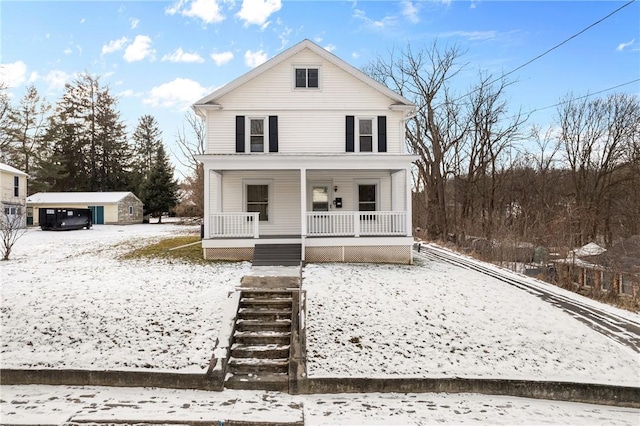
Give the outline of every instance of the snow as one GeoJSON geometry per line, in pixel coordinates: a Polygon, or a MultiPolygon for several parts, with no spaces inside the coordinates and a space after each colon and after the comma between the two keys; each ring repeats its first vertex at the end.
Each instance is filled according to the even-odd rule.
{"type": "Polygon", "coordinates": [[[563,311],[527,293],[480,273],[438,262],[417,258],[414,266],[363,264],[359,265],[339,264],[307,265],[304,272],[303,288],[307,291],[307,333],[308,373],[310,377],[452,377],[569,381],[639,386],[640,382],[640,360],[636,352],[596,332],[563,311]]]}
{"type": "Polygon", "coordinates": [[[216,263],[201,265],[147,260],[129,261],[119,260],[118,255],[158,238],[199,231],[198,227],[187,227],[171,224],[143,224],[126,226],[96,225],[90,230],[56,232],[31,229],[17,242],[10,261],[2,263],[1,348],[0,359],[4,368],[40,367],[94,369],[121,369],[144,368],[198,371],[208,367],[222,314],[220,306],[250,268],[249,263],[216,263]]]}
{"type": "Polygon", "coordinates": [[[32,195],[27,198],[27,203],[40,204],[50,204],[73,203],[97,204],[104,203],[116,203],[132,193],[133,192],[40,192],[32,195]]]}
{"type": "Polygon", "coordinates": [[[442,423],[455,424],[547,424],[580,425],[588,424],[637,425],[640,419],[640,410],[620,407],[473,394],[349,394],[293,396],[276,392],[238,391],[211,392],[191,390],[56,386],[31,385],[27,386],[3,386],[0,404],[3,422],[14,424],[27,424],[44,423],[48,424],[121,422],[134,423],[208,422],[218,424],[222,420],[266,422],[292,422],[304,420],[305,425],[335,424],[340,425],[409,424],[413,425],[442,423]]]}
{"type": "MultiPolygon", "coordinates": [[[[596,332],[569,315],[533,295],[476,272],[417,257],[415,265],[319,264],[305,266],[303,287],[306,291],[308,370],[310,377],[474,377],[585,382],[636,386],[640,384],[640,361],[636,352],[596,332]]],[[[127,226],[97,225],[90,230],[55,232],[30,229],[16,244],[11,261],[1,263],[0,361],[3,368],[149,369],[199,373],[206,369],[225,318],[225,305],[244,275],[268,275],[281,269],[251,269],[247,262],[196,265],[156,260],[120,260],[120,254],[163,237],[199,232],[199,227],[170,224],[148,224],[127,226]]],[[[300,415],[295,407],[302,406],[306,424],[363,424],[398,423],[418,424],[442,422],[508,424],[514,423],[611,424],[639,424],[640,410],[471,394],[376,394],[292,396],[267,392],[226,391],[219,393],[142,388],[53,387],[35,386],[3,386],[0,391],[2,422],[53,422],[59,413],[63,423],[74,414],[85,421],[102,412],[105,420],[146,418],[172,420],[226,418],[293,419],[300,415]]],[[[624,316],[640,323],[640,315],[628,312],[624,316]]],[[[566,291],[566,297],[579,297],[566,291]]]]}

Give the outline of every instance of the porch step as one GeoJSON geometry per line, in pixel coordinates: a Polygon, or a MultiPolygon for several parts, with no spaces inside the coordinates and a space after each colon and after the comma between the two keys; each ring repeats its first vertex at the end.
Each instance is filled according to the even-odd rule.
{"type": "Polygon", "coordinates": [[[232,336],[231,357],[227,365],[227,374],[224,387],[234,389],[256,389],[284,391],[288,391],[288,374],[290,366],[290,351],[293,302],[294,298],[291,291],[276,289],[250,289],[241,291],[237,318],[232,336]]]}
{"type": "Polygon", "coordinates": [[[254,256],[252,264],[255,266],[296,266],[300,264],[301,260],[302,247],[301,244],[256,244],[254,251],[254,256]]]}
{"type": "Polygon", "coordinates": [[[251,373],[249,374],[230,374],[225,383],[225,387],[229,389],[256,390],[263,390],[287,392],[289,387],[288,380],[288,374],[284,373],[270,374],[262,374],[258,376],[251,373]]]}

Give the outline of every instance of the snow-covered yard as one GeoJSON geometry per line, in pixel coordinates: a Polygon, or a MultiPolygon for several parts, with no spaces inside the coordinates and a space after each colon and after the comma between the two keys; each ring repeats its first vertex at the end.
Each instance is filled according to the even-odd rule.
{"type": "MultiPolygon", "coordinates": [[[[484,275],[448,265],[421,259],[414,266],[326,264],[305,266],[303,287],[307,290],[308,364],[309,376],[348,376],[481,377],[572,381],[640,385],[640,361],[637,353],[597,333],[560,310],[530,295],[484,275]]],[[[164,223],[126,226],[96,226],[90,231],[48,232],[32,229],[17,243],[12,260],[2,263],[0,358],[3,368],[41,367],[95,369],[147,368],[198,372],[208,364],[222,314],[222,301],[250,270],[250,263],[195,265],[178,262],[119,260],[119,254],[159,238],[187,232],[196,233],[197,228],[164,223]]]]}
{"type": "Polygon", "coordinates": [[[119,254],[160,238],[187,233],[197,234],[199,228],[168,224],[146,224],[125,226],[96,225],[90,230],[56,232],[31,229],[17,242],[11,260],[2,264],[2,288],[0,344],[0,361],[4,368],[35,367],[102,369],[152,368],[197,371],[207,366],[218,331],[221,312],[220,305],[250,267],[249,263],[233,263],[198,265],[160,261],[126,261],[117,259],[119,254]]]}
{"type": "Polygon", "coordinates": [[[570,381],[640,386],[640,356],[630,349],[598,333],[559,309],[531,295],[480,273],[441,263],[418,258],[414,266],[370,265],[309,265],[305,268],[304,287],[307,291],[307,328],[308,372],[311,377],[332,376],[386,377],[390,376],[492,378],[570,381]]]}

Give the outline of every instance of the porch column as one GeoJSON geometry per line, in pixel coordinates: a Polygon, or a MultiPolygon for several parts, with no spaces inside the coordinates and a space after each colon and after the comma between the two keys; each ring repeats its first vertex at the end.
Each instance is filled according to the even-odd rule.
{"type": "Polygon", "coordinates": [[[306,168],[300,168],[300,181],[301,219],[301,260],[305,262],[305,242],[307,234],[307,221],[306,223],[307,205],[306,176],[307,172],[306,168]]]}
{"type": "Polygon", "coordinates": [[[405,183],[406,197],[405,201],[406,215],[406,228],[407,236],[412,236],[413,232],[412,217],[412,190],[411,167],[407,167],[405,170],[405,183]]]}
{"type": "Polygon", "coordinates": [[[211,171],[208,167],[207,163],[205,161],[203,165],[204,169],[203,173],[204,181],[204,204],[203,213],[204,237],[205,239],[209,238],[210,232],[210,221],[209,217],[212,212],[210,212],[210,187],[211,171]]]}

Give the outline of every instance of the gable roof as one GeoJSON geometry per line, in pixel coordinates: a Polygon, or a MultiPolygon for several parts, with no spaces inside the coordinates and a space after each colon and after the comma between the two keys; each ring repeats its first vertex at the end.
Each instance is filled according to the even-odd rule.
{"type": "Polygon", "coordinates": [[[40,204],[80,203],[93,203],[97,204],[106,203],[117,203],[130,194],[136,196],[131,192],[40,192],[27,197],[27,203],[40,204]]]}
{"type": "Polygon", "coordinates": [[[21,171],[18,169],[6,164],[2,163],[0,163],[0,170],[3,171],[14,174],[23,176],[27,176],[26,172],[21,171]]]}
{"type": "Polygon", "coordinates": [[[205,97],[196,102],[192,108],[205,105],[216,105],[215,100],[225,95],[283,62],[305,49],[308,49],[324,59],[350,74],[381,93],[392,99],[399,105],[414,107],[413,103],[404,97],[375,80],[330,52],[311,41],[305,38],[304,40],[277,55],[255,68],[232,81],[205,97]]]}

